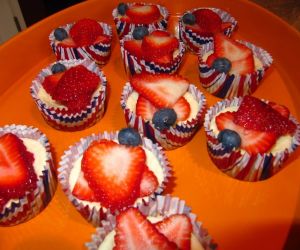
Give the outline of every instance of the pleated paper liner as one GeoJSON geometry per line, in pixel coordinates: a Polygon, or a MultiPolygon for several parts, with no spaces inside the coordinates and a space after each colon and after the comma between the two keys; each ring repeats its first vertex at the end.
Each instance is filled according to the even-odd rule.
{"type": "Polygon", "coordinates": [[[251,181],[251,182],[264,180],[269,178],[278,173],[281,169],[285,167],[284,163],[300,144],[300,125],[293,116],[290,115],[289,119],[295,123],[297,127],[292,139],[291,146],[277,153],[250,154],[239,149],[235,149],[230,152],[226,152],[217,138],[217,137],[210,128],[211,120],[221,111],[228,107],[239,107],[242,101],[243,97],[237,98],[237,97],[230,100],[228,98],[217,103],[208,110],[205,116],[204,126],[207,139],[207,147],[209,155],[215,165],[224,173],[233,178],[245,181],[251,181]]]}
{"type": "Polygon", "coordinates": [[[209,9],[213,11],[219,15],[222,20],[223,23],[227,22],[232,24],[230,26],[226,28],[223,32],[226,36],[230,37],[233,32],[236,28],[237,26],[237,22],[234,17],[233,17],[228,13],[227,12],[217,8],[212,8],[209,7],[205,8],[197,8],[184,12],[182,16],[179,20],[179,34],[181,39],[186,45],[193,53],[199,53],[203,45],[213,42],[213,37],[211,36],[201,36],[197,34],[187,27],[183,21],[182,22],[182,18],[185,14],[190,13],[192,13],[199,9],[209,9]]]}
{"type": "Polygon", "coordinates": [[[103,72],[99,68],[93,61],[86,59],[84,60],[64,60],[59,62],[66,66],[67,69],[74,66],[79,65],[83,65],[89,70],[95,73],[99,76],[100,80],[100,84],[99,88],[95,91],[92,97],[89,105],[83,110],[79,113],[76,113],[68,111],[67,108],[55,108],[50,106],[40,99],[39,92],[42,87],[43,82],[45,77],[52,74],[51,68],[54,63],[43,69],[33,81],[30,90],[32,97],[45,120],[49,125],[59,130],[74,131],[81,130],[91,126],[95,124],[99,120],[103,117],[105,110],[106,88],[107,82],[103,72]]]}
{"type": "Polygon", "coordinates": [[[157,143],[165,149],[170,150],[175,149],[184,145],[190,141],[203,123],[205,113],[206,109],[206,99],[204,95],[197,89],[195,85],[189,84],[188,92],[192,95],[199,105],[199,109],[196,116],[192,119],[179,123],[169,128],[170,129],[160,130],[156,129],[152,121],[145,121],[142,117],[137,115],[133,112],[130,109],[127,105],[127,101],[129,97],[132,93],[133,89],[129,82],[124,86],[121,98],[121,106],[123,110],[126,122],[128,126],[134,128],[140,132],[140,133],[149,138],[155,143],[157,143]]]}
{"type": "MultiPolygon", "coordinates": [[[[106,132],[98,134],[93,134],[90,136],[83,138],[78,142],[73,145],[67,150],[64,153],[59,164],[60,164],[58,171],[58,179],[64,192],[70,201],[75,207],[82,216],[89,222],[95,226],[99,225],[101,220],[105,219],[108,215],[113,213],[108,208],[104,207],[103,208],[99,202],[93,202],[83,201],[75,197],[72,193],[69,182],[70,174],[75,162],[78,158],[82,156],[85,151],[93,141],[101,140],[103,139],[117,141],[118,136],[118,132],[106,132]]],[[[154,156],[158,161],[162,169],[163,179],[154,193],[146,197],[138,198],[132,206],[137,206],[143,203],[148,203],[150,199],[154,199],[158,194],[162,193],[166,186],[171,175],[171,168],[170,164],[161,148],[156,144],[152,143],[152,141],[148,139],[143,137],[142,140],[142,147],[152,152],[154,156]]],[[[151,165],[147,167],[151,169],[151,165]]],[[[113,212],[117,213],[118,211],[113,212]]]]}
{"type": "MultiPolygon", "coordinates": [[[[110,57],[111,51],[112,34],[112,30],[111,26],[107,24],[102,22],[98,22],[103,29],[103,33],[109,36],[110,38],[108,42],[95,43],[88,46],[70,47],[61,46],[60,41],[56,41],[54,34],[54,30],[50,33],[49,37],[50,45],[53,51],[56,56],[57,60],[62,60],[85,59],[89,59],[93,61],[99,65],[105,65],[108,61],[110,57]]],[[[66,30],[68,34],[70,30],[74,23],[64,25],[59,27],[66,30]]]]}
{"type": "MultiPolygon", "coordinates": [[[[191,212],[191,208],[186,205],[185,201],[179,198],[170,196],[163,196],[159,195],[156,200],[151,200],[149,204],[142,204],[137,207],[146,217],[150,216],[153,217],[162,216],[163,218],[168,217],[175,214],[183,214],[187,216],[190,220],[192,224],[193,230],[193,234],[197,240],[201,243],[203,249],[208,250],[213,250],[217,248],[217,245],[213,241],[207,230],[203,227],[202,223],[198,220],[197,216],[191,212]]],[[[91,241],[85,244],[88,250],[97,250],[108,234],[115,229],[116,223],[116,216],[109,216],[106,220],[102,221],[101,226],[97,228],[95,233],[91,236],[91,241]]]]}
{"type": "Polygon", "coordinates": [[[7,133],[12,133],[16,135],[20,138],[27,138],[35,140],[40,142],[46,151],[46,159],[44,164],[42,167],[42,173],[44,174],[38,176],[36,189],[32,192],[27,192],[24,197],[19,197],[21,198],[9,201],[9,204],[6,204],[0,213],[0,226],[11,226],[16,225],[22,223],[31,219],[40,213],[48,204],[51,200],[55,192],[57,182],[54,170],[54,166],[49,142],[45,134],[44,134],[36,128],[23,125],[17,125],[13,124],[11,125],[7,125],[3,127],[0,127],[0,136],[1,136],[7,133]]]}
{"type": "Polygon", "coordinates": [[[121,40],[120,39],[121,52],[124,65],[126,72],[128,76],[144,71],[152,73],[167,73],[172,74],[176,72],[180,66],[184,55],[185,50],[185,46],[182,41],[179,44],[179,51],[175,58],[173,59],[171,63],[165,64],[159,64],[155,62],[151,61],[148,61],[137,57],[124,48],[124,42],[127,40],[132,40],[133,38],[131,34],[130,34],[126,36],[121,40]]]}
{"type": "MultiPolygon", "coordinates": [[[[123,21],[121,19],[122,15],[121,17],[118,13],[118,11],[116,7],[112,12],[112,14],[116,28],[119,39],[121,39],[125,36],[130,33],[138,26],[143,26],[147,27],[149,32],[154,31],[152,30],[160,29],[164,30],[168,27],[167,26],[169,15],[169,13],[167,9],[163,6],[156,4],[160,11],[162,18],[155,22],[148,24],[135,24],[123,21]]],[[[137,3],[125,3],[129,6],[136,4],[137,3]]],[[[140,3],[139,4],[148,5],[152,5],[154,4],[146,3],[140,3]]]]}
{"type": "Polygon", "coordinates": [[[251,95],[259,86],[266,72],[272,64],[273,60],[270,54],[262,48],[258,47],[251,43],[243,41],[236,41],[245,45],[252,50],[254,58],[258,59],[262,65],[256,66],[255,70],[250,74],[243,75],[226,73],[221,73],[211,67],[203,60],[203,56],[208,53],[213,53],[213,43],[208,44],[204,45],[202,50],[199,55],[198,59],[199,63],[199,71],[200,81],[204,89],[211,94],[220,98],[226,98],[241,97],[247,95],[251,95]]]}

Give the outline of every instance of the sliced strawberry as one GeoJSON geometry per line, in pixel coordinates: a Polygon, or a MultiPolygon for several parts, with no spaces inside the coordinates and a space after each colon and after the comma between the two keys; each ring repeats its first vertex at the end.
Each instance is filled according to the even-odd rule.
{"type": "Polygon", "coordinates": [[[181,214],[175,214],[168,217],[166,218],[162,221],[155,224],[156,228],[158,229],[158,231],[167,237],[169,241],[173,242],[177,245],[178,249],[185,250],[190,250],[191,248],[191,235],[192,231],[193,231],[191,222],[189,218],[185,215],[181,214]]]}
{"type": "Polygon", "coordinates": [[[156,63],[161,64],[168,64],[172,63],[173,59],[173,54],[171,53],[172,54],[164,55],[159,57],[155,57],[151,59],[151,58],[148,57],[148,60],[150,60],[156,63]]]}
{"type": "Polygon", "coordinates": [[[96,199],[100,201],[103,206],[109,208],[113,211],[132,205],[139,196],[140,188],[140,184],[145,165],[145,160],[146,158],[144,150],[140,147],[126,147],[128,146],[118,144],[112,141],[101,140],[103,141],[94,141],[84,153],[82,161],[82,169],[85,178],[88,182],[90,187],[94,191],[96,199]]]}
{"type": "Polygon", "coordinates": [[[58,73],[46,76],[42,84],[43,88],[47,91],[46,92],[52,96],[57,85],[59,81],[64,73],[65,72],[62,72],[58,73]]]}
{"type": "Polygon", "coordinates": [[[214,53],[212,54],[207,57],[206,64],[207,64],[211,67],[213,64],[214,60],[215,60],[219,57],[214,53]]]}
{"type": "Polygon", "coordinates": [[[90,94],[85,94],[87,95],[82,94],[84,95],[79,95],[77,99],[71,100],[69,100],[66,104],[68,108],[69,111],[74,112],[80,112],[85,109],[87,108],[87,107],[91,102],[91,98],[92,98],[90,94]]]}
{"type": "Polygon", "coordinates": [[[156,30],[152,32],[151,33],[152,36],[161,37],[170,37],[171,35],[168,31],[162,30],[156,30]]]}
{"type": "Polygon", "coordinates": [[[209,37],[213,36],[213,33],[202,28],[196,23],[192,25],[185,25],[185,27],[189,30],[190,30],[194,33],[198,34],[200,36],[205,36],[209,37]]]}
{"type": "Polygon", "coordinates": [[[140,195],[138,196],[143,197],[148,196],[154,193],[157,188],[158,188],[159,184],[157,178],[153,172],[146,166],[145,167],[145,168],[140,185],[140,195]]]}
{"type": "Polygon", "coordinates": [[[265,153],[269,151],[272,146],[273,146],[277,139],[276,135],[274,133],[258,131],[249,129],[245,129],[245,128],[234,123],[234,118],[237,113],[229,112],[219,114],[216,118],[216,124],[219,131],[226,129],[232,130],[238,133],[241,138],[241,148],[245,150],[249,153],[257,154],[258,153],[265,153]]]}
{"type": "Polygon", "coordinates": [[[143,54],[141,46],[142,42],[141,40],[126,40],[128,41],[124,41],[124,48],[131,54],[135,56],[140,59],[142,58],[143,54]]]}
{"type": "Polygon", "coordinates": [[[67,38],[57,44],[59,45],[59,46],[67,48],[70,47],[72,48],[77,47],[77,46],[73,39],[71,38],[67,38]]]}
{"type": "Polygon", "coordinates": [[[160,17],[161,15],[159,10],[157,6],[155,5],[138,5],[136,4],[131,6],[127,9],[126,14],[130,19],[130,22],[136,24],[150,24],[157,21],[160,17]]]}
{"type": "Polygon", "coordinates": [[[204,30],[208,32],[216,33],[221,31],[222,20],[218,14],[213,11],[209,9],[199,9],[193,12],[193,13],[196,19],[196,22],[202,30],[204,30]]]}
{"type": "Polygon", "coordinates": [[[29,191],[30,192],[36,188],[37,176],[35,172],[33,167],[34,157],[32,153],[28,152],[22,140],[15,135],[11,133],[7,133],[0,137],[0,197],[5,200],[6,199],[10,199],[19,198],[25,195],[25,192],[29,191]]]}
{"type": "Polygon", "coordinates": [[[172,108],[178,100],[187,90],[189,85],[188,81],[184,78],[180,76],[176,75],[160,74],[152,74],[144,72],[140,74],[136,74],[131,78],[130,82],[133,87],[139,94],[147,99],[155,106],[159,108],[163,108],[167,107],[172,108]]]}
{"type": "Polygon", "coordinates": [[[273,102],[269,102],[268,104],[275,110],[281,114],[283,116],[287,118],[289,118],[290,112],[288,108],[286,106],[278,104],[273,102]]]}
{"type": "Polygon", "coordinates": [[[103,34],[101,35],[100,35],[95,39],[94,44],[104,43],[105,44],[110,43],[111,39],[110,36],[106,35],[107,34],[103,34]]]}
{"type": "Polygon", "coordinates": [[[191,110],[190,105],[187,100],[183,97],[181,97],[175,104],[173,107],[177,115],[177,121],[185,121],[189,117],[190,113],[191,110]]]}
{"type": "Polygon", "coordinates": [[[97,201],[94,194],[93,190],[89,187],[88,183],[84,177],[84,175],[82,171],[81,171],[74,187],[72,191],[72,194],[79,199],[93,202],[93,201],[97,201]]]}
{"type": "Polygon", "coordinates": [[[0,213],[3,211],[4,207],[7,202],[8,201],[3,198],[0,198],[0,213]]]}
{"type": "Polygon", "coordinates": [[[145,98],[143,96],[139,95],[136,106],[136,113],[137,115],[142,117],[145,120],[152,120],[153,116],[157,109],[156,108],[152,103],[145,98]]]}
{"type": "Polygon", "coordinates": [[[117,216],[116,229],[116,234],[114,238],[115,244],[114,250],[130,250],[134,249],[157,250],[172,250],[176,249],[176,245],[168,240],[163,234],[159,233],[155,226],[148,221],[136,208],[130,208],[121,213],[117,216]]]}

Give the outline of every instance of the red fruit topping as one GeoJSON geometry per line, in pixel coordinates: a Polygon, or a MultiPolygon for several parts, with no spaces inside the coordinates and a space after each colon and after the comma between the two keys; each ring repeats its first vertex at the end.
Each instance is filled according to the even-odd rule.
{"type": "Polygon", "coordinates": [[[226,129],[232,130],[238,133],[241,138],[241,148],[245,150],[249,153],[257,154],[258,153],[264,153],[269,151],[276,141],[276,136],[274,133],[258,131],[251,129],[247,129],[242,127],[238,125],[234,122],[234,118],[237,112],[226,112],[219,114],[216,118],[216,124],[219,131],[226,129]]]}
{"type": "Polygon", "coordinates": [[[58,73],[46,76],[42,84],[43,88],[45,89],[48,94],[52,96],[57,85],[59,81],[64,73],[65,72],[62,72],[58,73]]]}
{"type": "Polygon", "coordinates": [[[283,116],[287,118],[289,118],[290,112],[289,110],[286,106],[278,104],[273,102],[269,102],[268,105],[269,105],[275,110],[281,114],[283,116]]]}
{"type": "Polygon", "coordinates": [[[201,36],[205,36],[209,37],[213,36],[213,33],[209,31],[202,29],[199,25],[195,23],[194,25],[186,25],[186,28],[192,31],[192,32],[197,34],[201,36]]]}
{"type": "Polygon", "coordinates": [[[62,41],[57,44],[60,45],[62,47],[68,48],[69,47],[73,47],[71,48],[77,47],[77,46],[72,38],[67,38],[62,41]]]}
{"type": "Polygon", "coordinates": [[[124,42],[124,48],[131,54],[135,56],[140,59],[143,57],[143,54],[141,46],[142,42],[141,40],[128,40],[124,42]]]}
{"type": "Polygon", "coordinates": [[[139,96],[137,101],[136,108],[136,113],[137,115],[142,117],[145,120],[152,120],[153,116],[157,109],[156,108],[152,103],[142,96],[139,96]]]}
{"type": "Polygon", "coordinates": [[[133,87],[139,94],[147,99],[155,106],[159,108],[165,108],[167,107],[172,108],[178,100],[187,90],[189,85],[188,81],[184,78],[177,75],[159,74],[152,74],[144,72],[140,74],[136,74],[131,78],[130,82],[133,87]]]}
{"type": "Polygon", "coordinates": [[[239,125],[245,128],[254,130],[267,132],[275,134],[278,137],[282,135],[289,134],[293,134],[296,128],[295,124],[287,118],[283,116],[269,105],[257,98],[250,96],[245,96],[238,110],[234,116],[234,122],[239,125]]]}
{"type": "Polygon", "coordinates": [[[133,5],[129,7],[130,8],[126,11],[126,15],[130,18],[130,22],[136,24],[149,24],[155,22],[159,19],[161,15],[159,10],[157,6],[155,5],[133,5]]]}
{"type": "Polygon", "coordinates": [[[94,44],[103,43],[105,44],[110,43],[111,39],[111,37],[105,34],[101,34],[103,35],[100,35],[95,39],[94,44]]]}
{"type": "Polygon", "coordinates": [[[81,171],[74,187],[72,191],[72,194],[76,197],[81,200],[85,200],[93,202],[93,201],[97,201],[94,194],[93,190],[90,188],[88,183],[84,177],[83,171],[82,173],[81,171]]]}
{"type": "Polygon", "coordinates": [[[161,37],[170,37],[171,35],[168,31],[160,30],[156,30],[152,32],[151,33],[152,36],[161,37]]]}
{"type": "Polygon", "coordinates": [[[145,167],[140,186],[140,197],[144,197],[153,194],[158,187],[159,185],[157,178],[153,172],[146,166],[145,167]]]}
{"type": "Polygon", "coordinates": [[[150,60],[156,63],[161,64],[168,64],[172,63],[173,59],[173,55],[171,54],[167,54],[169,55],[164,55],[160,57],[156,57],[152,58],[152,59],[148,57],[148,60],[150,60]]]}
{"type": "Polygon", "coordinates": [[[184,250],[190,250],[191,248],[191,234],[193,230],[192,225],[189,218],[185,215],[181,214],[175,214],[167,218],[162,221],[155,224],[155,225],[159,232],[166,236],[168,240],[175,243],[179,249],[184,250]]]}
{"type": "Polygon", "coordinates": [[[0,197],[5,200],[20,198],[27,192],[33,191],[36,187],[37,177],[33,167],[34,157],[32,153],[28,152],[22,140],[15,135],[11,133],[7,133],[0,137],[0,197]]]}
{"type": "Polygon", "coordinates": [[[81,46],[85,46],[93,44],[98,37],[99,36],[103,34],[103,30],[99,23],[97,21],[90,19],[81,19],[73,25],[69,32],[72,39],[75,41],[76,45],[81,46]]]}
{"type": "Polygon", "coordinates": [[[175,104],[173,107],[177,115],[177,121],[185,121],[189,117],[190,113],[191,110],[190,105],[187,100],[183,97],[181,97],[175,104]]]}
{"type": "Polygon", "coordinates": [[[0,198],[0,213],[1,213],[4,207],[7,202],[8,201],[2,198],[0,198]]]}
{"type": "Polygon", "coordinates": [[[217,13],[209,9],[199,9],[194,12],[193,13],[196,19],[196,22],[203,31],[209,32],[213,33],[220,32],[222,28],[222,20],[217,13]]]}
{"type": "Polygon", "coordinates": [[[88,181],[89,185],[94,192],[96,199],[100,201],[103,206],[109,208],[113,211],[116,209],[120,209],[133,204],[139,196],[141,179],[144,171],[146,158],[144,150],[140,147],[129,147],[115,143],[116,142],[103,140],[101,141],[94,141],[84,153],[82,161],[82,169],[85,179],[88,181]]]}
{"type": "Polygon", "coordinates": [[[176,245],[168,240],[163,234],[159,233],[155,226],[148,221],[136,208],[130,208],[117,216],[116,233],[114,240],[115,240],[115,245],[114,250],[130,250],[134,249],[155,250],[172,250],[176,249],[176,245]]]}

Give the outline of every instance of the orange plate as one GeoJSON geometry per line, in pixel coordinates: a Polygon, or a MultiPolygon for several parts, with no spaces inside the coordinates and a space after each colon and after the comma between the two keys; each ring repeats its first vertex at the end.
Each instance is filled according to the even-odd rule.
{"type": "MultiPolygon", "coordinates": [[[[206,150],[205,132],[202,128],[188,145],[167,153],[174,169],[175,181],[166,192],[184,199],[204,224],[221,249],[281,249],[286,245],[296,247],[296,240],[299,235],[300,211],[300,196],[299,192],[300,178],[300,149],[288,161],[286,168],[269,180],[257,183],[248,183],[232,179],[221,173],[211,162],[206,150]]],[[[91,0],[77,5],[47,18],[26,30],[0,47],[0,83],[1,102],[0,109],[1,125],[16,123],[36,126],[49,137],[57,164],[65,149],[83,137],[95,132],[117,130],[125,126],[125,122],[119,101],[122,88],[127,79],[121,59],[119,44],[115,33],[112,49],[112,56],[108,64],[103,68],[110,86],[110,93],[107,111],[103,119],[94,126],[83,131],[70,133],[55,130],[46,124],[29,94],[29,89],[32,80],[42,68],[55,60],[49,45],[48,36],[51,30],[60,25],[86,17],[94,18],[111,24],[115,30],[111,15],[112,9],[118,4],[118,0],[104,1],[91,0]]],[[[255,96],[285,104],[300,121],[300,72],[299,68],[300,36],[298,32],[280,19],[263,9],[247,1],[221,1],[213,0],[201,1],[185,0],[173,2],[165,0],[158,2],[169,8],[174,22],[177,15],[188,9],[203,6],[218,7],[231,13],[239,22],[239,28],[234,37],[250,41],[270,52],[274,58],[274,64],[268,72],[259,89],[255,92],[255,96]]],[[[39,215],[30,221],[20,225],[8,228],[0,228],[0,249],[84,249],[84,243],[88,241],[94,230],[76,211],[58,186],[56,194],[48,207],[39,215]]],[[[203,91],[199,82],[196,55],[188,54],[179,73],[194,83],[203,91]]],[[[218,99],[206,93],[209,105],[214,104],[218,99]]]]}

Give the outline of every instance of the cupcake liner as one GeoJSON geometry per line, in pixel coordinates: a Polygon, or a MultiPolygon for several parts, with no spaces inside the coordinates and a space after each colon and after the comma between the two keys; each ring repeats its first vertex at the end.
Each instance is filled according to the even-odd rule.
{"type": "MultiPolygon", "coordinates": [[[[112,30],[111,26],[107,24],[102,22],[98,22],[103,29],[103,33],[109,36],[110,40],[106,43],[102,42],[93,44],[88,46],[76,47],[65,47],[61,46],[54,36],[54,30],[50,33],[49,37],[50,45],[53,51],[56,56],[57,60],[61,60],[84,59],[89,59],[100,65],[104,65],[108,62],[111,52],[112,30]]],[[[64,28],[68,33],[74,23],[70,23],[60,27],[64,28]]]]}
{"type": "Polygon", "coordinates": [[[258,181],[267,179],[271,177],[281,170],[286,165],[282,165],[296,149],[300,144],[300,125],[293,116],[290,115],[289,119],[295,123],[297,127],[295,133],[292,138],[292,142],[291,147],[276,153],[250,154],[244,151],[237,149],[227,153],[217,139],[217,137],[210,128],[211,120],[222,110],[228,107],[237,107],[241,104],[242,98],[235,97],[231,100],[226,99],[217,103],[208,110],[205,116],[204,124],[207,140],[207,148],[210,157],[216,166],[224,173],[234,178],[245,181],[258,181]]]}
{"type": "Polygon", "coordinates": [[[254,57],[258,59],[262,63],[262,67],[257,67],[253,73],[244,75],[230,74],[221,73],[206,64],[202,59],[205,54],[213,52],[213,43],[205,45],[198,58],[199,62],[199,73],[200,81],[203,87],[211,94],[220,98],[230,98],[243,96],[252,94],[258,87],[266,72],[271,65],[273,61],[272,57],[267,51],[248,42],[242,41],[237,41],[240,43],[245,45],[253,51],[254,57]]]}
{"type": "MultiPolygon", "coordinates": [[[[65,152],[61,159],[60,163],[60,167],[58,170],[58,179],[61,185],[63,190],[70,201],[86,220],[95,226],[99,225],[101,220],[105,219],[108,215],[112,214],[111,210],[101,206],[99,202],[89,202],[80,200],[74,196],[73,196],[69,181],[71,171],[73,167],[75,161],[80,157],[93,141],[100,140],[104,139],[117,141],[118,136],[118,132],[112,133],[105,132],[100,134],[93,134],[90,136],[83,138],[78,142],[72,146],[65,152]]],[[[133,206],[137,206],[142,203],[147,204],[150,200],[155,198],[157,194],[162,193],[171,175],[171,168],[165,154],[162,150],[158,145],[152,143],[152,141],[146,138],[142,138],[142,146],[152,152],[159,162],[162,168],[163,172],[163,179],[159,186],[152,195],[146,197],[138,198],[133,206]]],[[[116,213],[119,211],[115,211],[116,213]]]]}
{"type": "Polygon", "coordinates": [[[51,67],[54,63],[50,65],[46,68],[42,70],[39,74],[33,81],[30,90],[32,97],[45,120],[49,125],[59,130],[74,131],[81,130],[91,126],[95,124],[99,120],[103,117],[105,110],[106,88],[107,83],[106,78],[103,73],[93,61],[87,59],[83,60],[70,60],[58,61],[63,64],[68,68],[78,65],[84,65],[86,68],[95,73],[100,77],[100,81],[101,85],[95,92],[92,97],[91,102],[86,108],[79,113],[73,113],[69,111],[65,108],[55,108],[50,106],[40,99],[39,92],[42,87],[43,82],[45,77],[51,74],[51,67]]]}
{"type": "Polygon", "coordinates": [[[237,25],[237,22],[234,17],[233,17],[228,13],[220,9],[214,8],[196,8],[183,13],[183,14],[179,21],[179,34],[181,39],[191,51],[195,53],[199,53],[200,52],[203,45],[213,42],[213,37],[211,36],[201,36],[197,34],[191,30],[183,23],[182,18],[185,14],[190,13],[192,13],[199,9],[209,9],[213,11],[219,15],[223,22],[230,22],[231,24],[232,25],[225,29],[223,33],[227,36],[230,37],[232,33],[235,29],[237,25]]]}
{"type": "Polygon", "coordinates": [[[152,61],[148,61],[143,59],[140,59],[133,55],[128,51],[124,48],[124,42],[127,40],[133,40],[132,35],[126,35],[120,42],[122,58],[123,58],[124,65],[127,75],[131,75],[145,71],[152,73],[167,73],[172,74],[176,72],[181,64],[185,50],[185,46],[181,41],[179,44],[179,51],[178,55],[174,58],[172,62],[168,64],[158,64],[152,61]]]}
{"type": "Polygon", "coordinates": [[[170,127],[170,129],[161,130],[156,129],[151,121],[145,121],[142,117],[137,115],[133,112],[127,106],[127,100],[133,91],[133,89],[129,82],[124,86],[121,98],[121,107],[122,107],[127,125],[134,128],[144,135],[150,139],[155,143],[157,143],[161,146],[166,150],[170,150],[175,149],[184,145],[190,141],[202,124],[204,117],[206,109],[206,99],[204,95],[197,89],[195,85],[189,84],[188,92],[192,94],[192,95],[199,105],[199,109],[196,117],[190,120],[176,124],[176,126],[170,127]]]}
{"type": "MultiPolygon", "coordinates": [[[[142,204],[138,207],[141,212],[146,216],[151,216],[155,217],[158,216],[167,217],[176,214],[183,214],[187,216],[190,220],[192,224],[193,228],[193,233],[194,235],[202,245],[205,250],[213,250],[217,248],[217,245],[213,241],[211,237],[203,226],[201,222],[197,221],[198,219],[196,215],[192,213],[190,207],[187,206],[184,200],[182,200],[176,197],[167,196],[163,196],[159,195],[156,200],[152,200],[149,204],[142,204]]],[[[93,233],[91,242],[85,244],[88,250],[97,250],[107,235],[115,228],[116,224],[116,217],[112,216],[109,216],[106,221],[102,221],[101,226],[97,228],[94,235],[93,233]]]]}
{"type": "Polygon", "coordinates": [[[30,127],[23,125],[14,125],[7,125],[0,128],[0,136],[6,133],[12,133],[16,135],[21,138],[27,138],[39,141],[45,149],[47,158],[42,172],[43,174],[38,176],[37,185],[36,189],[32,192],[27,192],[24,197],[22,197],[19,199],[12,199],[8,205],[8,202],[0,213],[0,226],[11,226],[19,224],[24,222],[34,217],[42,211],[48,204],[54,195],[56,188],[56,180],[54,166],[50,148],[50,144],[46,136],[40,131],[36,128],[30,127]]]}
{"type": "MultiPolygon", "coordinates": [[[[168,10],[164,7],[160,5],[156,4],[156,5],[159,9],[162,17],[163,18],[158,21],[154,22],[150,24],[135,24],[122,21],[121,20],[119,16],[117,8],[115,8],[112,12],[112,14],[115,24],[119,38],[120,39],[121,39],[125,36],[131,32],[138,26],[143,26],[147,27],[149,32],[152,32],[153,30],[160,29],[165,30],[167,27],[168,20],[169,16],[169,14],[168,10]]],[[[127,3],[128,7],[133,5],[137,3],[127,3]]],[[[138,4],[148,5],[152,5],[149,3],[140,3],[138,4]]]]}

